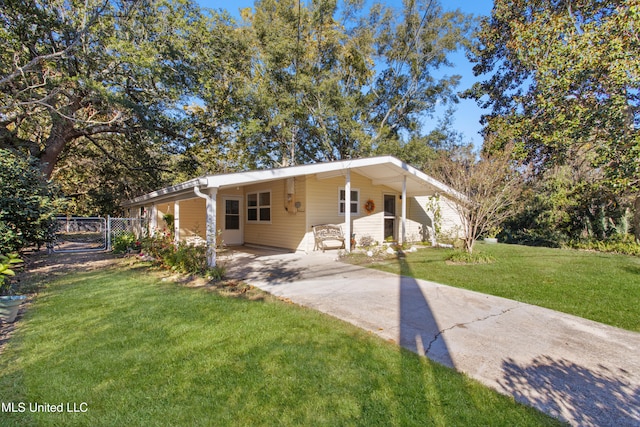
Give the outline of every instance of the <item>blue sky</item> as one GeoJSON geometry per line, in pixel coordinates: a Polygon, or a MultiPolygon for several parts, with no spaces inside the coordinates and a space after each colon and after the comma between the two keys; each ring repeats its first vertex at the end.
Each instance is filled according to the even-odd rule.
{"type": "MultiPolygon", "coordinates": [[[[482,139],[478,132],[482,129],[479,122],[482,111],[474,101],[461,99],[456,106],[455,120],[453,124],[456,130],[464,135],[464,140],[473,142],[477,148],[482,144],[482,139]]],[[[439,0],[443,8],[452,10],[459,9],[463,12],[488,16],[491,12],[493,0],[439,0]]],[[[468,88],[477,80],[472,74],[472,64],[468,61],[463,52],[458,52],[450,57],[455,67],[444,71],[447,75],[457,74],[463,76],[457,90],[461,91],[468,88]]],[[[200,6],[215,9],[226,9],[233,17],[239,17],[239,10],[249,7],[253,7],[254,0],[235,0],[231,2],[227,0],[198,0],[200,6]]],[[[425,130],[428,131],[436,126],[439,117],[435,117],[434,120],[425,120],[425,130]]],[[[391,0],[386,4],[401,6],[401,0],[391,0]]]]}

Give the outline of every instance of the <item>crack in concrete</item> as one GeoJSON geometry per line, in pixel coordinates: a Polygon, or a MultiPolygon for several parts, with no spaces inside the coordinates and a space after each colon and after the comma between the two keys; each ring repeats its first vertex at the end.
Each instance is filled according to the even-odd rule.
{"type": "Polygon", "coordinates": [[[493,314],[488,315],[482,318],[475,319],[469,322],[463,323],[458,323],[451,326],[447,328],[440,330],[429,343],[427,347],[424,351],[424,355],[428,356],[430,350],[433,344],[446,332],[458,327],[462,327],[487,320],[494,317],[498,317],[503,315],[519,307],[520,306],[515,306],[510,308],[503,310],[499,313],[493,314]]]}

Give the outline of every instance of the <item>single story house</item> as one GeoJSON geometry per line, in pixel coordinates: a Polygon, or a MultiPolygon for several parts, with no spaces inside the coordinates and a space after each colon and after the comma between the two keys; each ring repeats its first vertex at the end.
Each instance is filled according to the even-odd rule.
{"type": "MultiPolygon", "coordinates": [[[[260,245],[307,252],[314,251],[313,225],[334,224],[341,226],[344,236],[355,236],[356,243],[366,236],[377,242],[391,239],[400,243],[412,241],[435,241],[432,214],[427,207],[429,197],[439,193],[443,232],[454,230],[459,224],[452,200],[461,199],[459,193],[415,168],[391,156],[375,157],[206,176],[155,191],[130,200],[123,205],[131,217],[147,217],[152,230],[167,227],[163,219],[166,214],[173,214],[173,225],[176,239],[189,240],[205,239],[210,249],[221,243],[228,245],[260,245]]],[[[209,264],[215,266],[215,250],[210,250],[209,264]]],[[[345,248],[348,252],[351,246],[347,243],[345,248]]]]}

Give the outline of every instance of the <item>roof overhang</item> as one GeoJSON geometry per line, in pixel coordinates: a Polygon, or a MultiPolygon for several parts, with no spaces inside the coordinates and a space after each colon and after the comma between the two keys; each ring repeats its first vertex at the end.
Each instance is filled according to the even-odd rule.
{"type": "Polygon", "coordinates": [[[212,175],[191,180],[137,197],[123,204],[125,207],[172,199],[177,200],[194,197],[194,187],[201,189],[215,189],[219,190],[301,176],[315,175],[318,180],[333,178],[340,176],[346,176],[348,171],[354,172],[370,179],[374,185],[384,185],[400,193],[406,179],[406,192],[408,196],[442,194],[448,197],[459,200],[464,199],[462,195],[450,187],[392,156],[374,157],[286,167],[274,169],[250,171],[226,174],[212,175]]]}

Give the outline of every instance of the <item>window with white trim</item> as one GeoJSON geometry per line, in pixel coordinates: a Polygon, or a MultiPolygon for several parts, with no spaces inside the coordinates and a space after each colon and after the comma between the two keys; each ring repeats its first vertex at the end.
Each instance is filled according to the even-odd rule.
{"type": "Polygon", "coordinates": [[[271,222],[271,191],[262,192],[247,193],[247,222],[264,222],[266,223],[271,222]]]}
{"type": "MultiPolygon", "coordinates": [[[[351,193],[351,199],[350,203],[351,207],[350,211],[352,215],[353,214],[357,215],[360,213],[359,208],[359,189],[352,189],[350,193],[351,193]]],[[[344,188],[339,188],[339,214],[344,215],[345,213],[346,193],[344,188]]]]}

